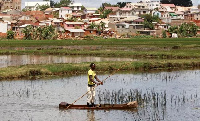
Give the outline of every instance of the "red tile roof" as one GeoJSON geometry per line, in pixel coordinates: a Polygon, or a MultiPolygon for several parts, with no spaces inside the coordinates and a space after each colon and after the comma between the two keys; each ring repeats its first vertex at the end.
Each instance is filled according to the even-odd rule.
{"type": "Polygon", "coordinates": [[[173,4],[161,4],[161,6],[167,6],[175,8],[175,5],[173,4]]]}
{"type": "Polygon", "coordinates": [[[113,11],[115,11],[121,8],[117,7],[105,7],[104,9],[108,10],[111,9],[113,11]]]}
{"type": "Polygon", "coordinates": [[[67,9],[72,9],[69,7],[62,7],[60,8],[67,9]]]}

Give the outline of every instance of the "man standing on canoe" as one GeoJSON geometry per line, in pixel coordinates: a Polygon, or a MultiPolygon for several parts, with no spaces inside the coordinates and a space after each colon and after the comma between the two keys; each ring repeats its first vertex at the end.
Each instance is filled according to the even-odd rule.
{"type": "Polygon", "coordinates": [[[95,84],[100,85],[100,84],[103,85],[103,82],[102,82],[98,79],[94,70],[95,70],[95,65],[96,64],[92,63],[90,65],[90,70],[88,72],[88,81],[87,92],[88,90],[87,99],[87,106],[90,107],[95,107],[94,103],[95,97],[95,84]],[[93,80],[96,79],[96,81],[93,80]],[[99,82],[96,82],[97,81],[99,82]]]}

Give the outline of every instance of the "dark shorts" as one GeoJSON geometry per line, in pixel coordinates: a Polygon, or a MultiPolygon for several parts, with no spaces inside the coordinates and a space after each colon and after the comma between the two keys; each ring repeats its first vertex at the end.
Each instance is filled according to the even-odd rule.
{"type": "Polygon", "coordinates": [[[96,85],[89,85],[88,83],[88,87],[92,87],[96,85]]]}

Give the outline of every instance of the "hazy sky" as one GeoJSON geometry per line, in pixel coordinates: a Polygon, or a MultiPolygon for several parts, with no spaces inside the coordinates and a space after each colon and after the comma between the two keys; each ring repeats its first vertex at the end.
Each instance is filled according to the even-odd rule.
{"type": "MultiPolygon", "coordinates": [[[[86,7],[96,7],[96,8],[100,7],[101,4],[105,2],[113,4],[116,4],[118,2],[137,2],[142,0],[73,0],[76,2],[82,3],[82,5],[84,5],[86,7]]],[[[42,0],[22,0],[22,8],[24,8],[24,3],[27,2],[40,1],[44,1],[42,0]]],[[[192,0],[194,6],[198,6],[196,5],[200,4],[200,0],[192,0]]],[[[61,0],[54,0],[56,2],[61,0]]]]}

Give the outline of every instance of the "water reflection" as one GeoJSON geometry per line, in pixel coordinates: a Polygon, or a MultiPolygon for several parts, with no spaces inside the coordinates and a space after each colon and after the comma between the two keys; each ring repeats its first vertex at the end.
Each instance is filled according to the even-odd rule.
{"type": "Polygon", "coordinates": [[[123,58],[107,57],[103,57],[85,56],[62,56],[44,55],[1,55],[0,58],[0,68],[4,67],[13,66],[17,66],[31,64],[45,64],[62,63],[76,63],[89,62],[93,62],[110,61],[134,61],[134,59],[128,58],[123,58]]]}
{"type": "Polygon", "coordinates": [[[97,121],[95,119],[95,115],[94,110],[87,110],[87,121],[97,121]]]}
{"type": "MultiPolygon", "coordinates": [[[[48,80],[30,80],[0,81],[0,117],[2,121],[13,120],[18,120],[22,121],[33,120],[57,120],[61,121],[65,120],[74,121],[74,120],[81,121],[91,120],[110,121],[125,121],[141,120],[145,121],[166,120],[174,121],[181,120],[185,121],[192,120],[196,121],[199,120],[200,114],[200,97],[199,99],[200,91],[199,89],[200,85],[200,70],[191,70],[186,71],[163,72],[157,73],[148,73],[136,74],[132,73],[128,74],[116,74],[112,76],[102,85],[96,88],[96,103],[125,103],[136,100],[138,101],[139,105],[137,112],[134,110],[111,110],[107,111],[101,110],[66,110],[62,111],[58,109],[58,104],[64,101],[70,103],[72,103],[86,92],[87,76],[83,75],[64,78],[48,80]]],[[[84,97],[75,104],[86,104],[86,97],[84,97]]],[[[109,74],[105,75],[98,75],[101,80],[105,79],[109,74]]]]}

